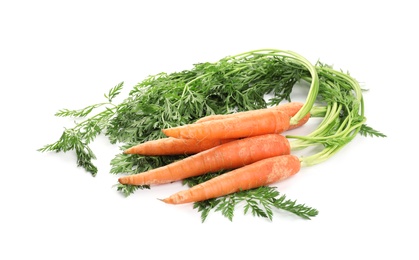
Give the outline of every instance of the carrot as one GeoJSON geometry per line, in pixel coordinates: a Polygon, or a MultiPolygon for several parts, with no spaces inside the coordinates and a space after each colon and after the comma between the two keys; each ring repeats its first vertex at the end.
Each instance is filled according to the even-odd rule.
{"type": "MultiPolygon", "coordinates": [[[[139,144],[129,148],[124,151],[125,154],[136,154],[153,156],[154,155],[173,155],[184,154],[189,155],[197,153],[219,145],[234,140],[233,138],[227,139],[206,139],[202,140],[192,139],[185,139],[168,137],[139,144]]],[[[295,115],[300,110],[303,105],[301,102],[291,102],[283,104],[266,109],[277,109],[283,111],[291,117],[295,115]]],[[[196,121],[195,123],[201,123],[216,120],[236,117],[241,115],[258,113],[262,110],[247,111],[224,115],[213,115],[204,117],[196,121]]],[[[310,119],[310,112],[304,118],[299,121],[297,125],[290,125],[288,130],[296,128],[305,124],[310,119]]]]}
{"type": "Polygon", "coordinates": [[[269,109],[263,109],[256,113],[245,114],[234,117],[222,119],[223,120],[213,120],[196,124],[189,124],[177,127],[164,129],[162,131],[166,136],[178,138],[190,138],[199,140],[210,139],[218,139],[241,138],[266,134],[281,133],[289,128],[290,118],[287,114],[279,110],[269,109]]]}
{"type": "Polygon", "coordinates": [[[254,162],[266,158],[290,153],[290,145],[287,138],[278,134],[264,135],[240,139],[223,144],[188,157],[165,166],[150,170],[146,172],[120,177],[118,181],[122,184],[139,185],[161,184],[181,180],[190,177],[201,175],[210,172],[214,172],[225,169],[234,169],[254,162]]]}
{"type": "Polygon", "coordinates": [[[160,139],[148,141],[131,147],[124,151],[125,154],[137,154],[150,156],[161,155],[177,155],[182,154],[189,155],[197,153],[211,148],[231,141],[236,139],[221,139],[223,140],[211,139],[200,140],[192,139],[180,139],[169,137],[160,139]]]}
{"type": "MultiPolygon", "coordinates": [[[[292,117],[303,107],[304,103],[298,102],[290,102],[288,103],[280,104],[276,106],[272,107],[266,109],[277,109],[282,111],[289,115],[291,117],[292,117]]],[[[201,123],[209,121],[222,119],[236,117],[245,114],[250,114],[257,113],[262,110],[265,110],[263,109],[259,109],[261,110],[255,110],[239,112],[230,114],[221,115],[213,115],[207,116],[199,119],[194,123],[201,123]]],[[[292,125],[289,126],[288,130],[290,130],[299,127],[303,125],[308,121],[310,117],[310,113],[307,114],[307,115],[298,122],[298,124],[292,125]]]]}
{"type": "Polygon", "coordinates": [[[243,190],[251,189],[271,184],[287,178],[299,172],[301,166],[299,158],[294,155],[282,155],[264,159],[220,175],[214,178],[185,190],[176,193],[167,198],[163,199],[164,202],[171,204],[180,204],[201,201],[226,195],[243,190]]]}

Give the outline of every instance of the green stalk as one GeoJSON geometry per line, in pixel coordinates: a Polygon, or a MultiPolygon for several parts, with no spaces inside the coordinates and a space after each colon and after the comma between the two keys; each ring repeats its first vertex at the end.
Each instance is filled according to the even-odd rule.
{"type": "Polygon", "coordinates": [[[327,98],[328,102],[325,114],[323,119],[316,129],[306,136],[287,135],[288,138],[297,140],[291,142],[292,149],[300,149],[315,145],[323,145],[323,149],[315,154],[301,157],[301,161],[303,165],[308,166],[323,162],[335,154],[353,139],[358,133],[366,120],[364,117],[364,107],[361,89],[357,81],[348,75],[324,66],[317,66],[318,74],[322,82],[320,85],[322,95],[327,98]]]}

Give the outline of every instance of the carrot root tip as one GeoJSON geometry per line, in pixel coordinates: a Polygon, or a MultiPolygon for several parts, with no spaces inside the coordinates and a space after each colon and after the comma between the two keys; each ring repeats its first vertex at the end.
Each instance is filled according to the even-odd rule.
{"type": "Polygon", "coordinates": [[[118,182],[122,184],[127,184],[127,180],[124,178],[122,177],[118,179],[118,182]]]}
{"type": "Polygon", "coordinates": [[[132,153],[131,150],[132,152],[131,148],[125,150],[124,149],[123,154],[131,154],[132,153]]]}

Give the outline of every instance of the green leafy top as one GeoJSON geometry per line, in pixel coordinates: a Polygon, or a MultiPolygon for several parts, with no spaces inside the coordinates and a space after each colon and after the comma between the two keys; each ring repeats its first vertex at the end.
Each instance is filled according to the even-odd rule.
{"type": "Polygon", "coordinates": [[[97,158],[88,145],[92,141],[107,128],[110,120],[114,115],[117,107],[112,102],[113,98],[119,94],[123,87],[123,83],[120,83],[112,88],[105,96],[108,102],[106,102],[88,106],[82,109],[74,110],[63,109],[58,111],[55,115],[61,117],[87,117],[94,109],[108,105],[112,108],[106,107],[105,110],[81,122],[77,123],[75,127],[70,129],[65,129],[58,141],[54,143],[46,145],[38,150],[42,152],[48,151],[65,152],[72,150],[76,151],[78,166],[83,167],[94,176],[97,174],[98,169],[92,162],[92,160],[97,158]]]}

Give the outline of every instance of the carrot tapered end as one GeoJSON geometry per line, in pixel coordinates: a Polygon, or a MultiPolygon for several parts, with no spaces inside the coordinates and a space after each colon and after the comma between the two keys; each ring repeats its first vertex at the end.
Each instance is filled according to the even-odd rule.
{"type": "Polygon", "coordinates": [[[120,177],[118,180],[119,183],[123,184],[127,184],[128,183],[128,179],[125,177],[120,177]]]}
{"type": "Polygon", "coordinates": [[[125,150],[124,149],[123,154],[133,154],[133,148],[129,148],[125,150]]]}
{"type": "Polygon", "coordinates": [[[172,202],[174,201],[167,199],[169,198],[164,198],[166,199],[158,199],[167,204],[176,204],[172,202]]]}
{"type": "Polygon", "coordinates": [[[163,129],[161,130],[163,134],[169,137],[170,135],[170,130],[166,129],[163,129]]]}

